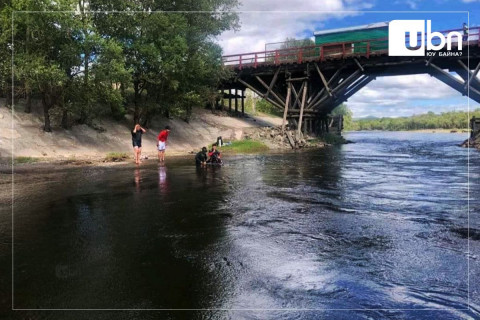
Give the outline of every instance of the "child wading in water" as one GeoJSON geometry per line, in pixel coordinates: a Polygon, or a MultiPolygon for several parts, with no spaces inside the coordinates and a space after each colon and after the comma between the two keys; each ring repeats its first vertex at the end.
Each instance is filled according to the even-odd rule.
{"type": "Polygon", "coordinates": [[[166,126],[164,130],[163,130],[159,133],[157,141],[158,155],[159,162],[165,161],[165,156],[166,144],[168,136],[170,131],[170,127],[168,126],[166,126]]]}
{"type": "Polygon", "coordinates": [[[141,152],[142,142],[142,134],[146,132],[147,131],[138,124],[137,123],[132,131],[131,131],[134,154],[135,163],[138,164],[140,163],[141,152]]]}
{"type": "Polygon", "coordinates": [[[212,150],[209,151],[208,155],[210,158],[206,161],[209,163],[220,164],[222,163],[221,156],[220,152],[217,149],[217,145],[215,142],[212,146],[212,150]]]}
{"type": "Polygon", "coordinates": [[[197,166],[205,166],[207,162],[208,157],[207,154],[207,148],[205,147],[203,147],[201,151],[197,153],[195,157],[195,161],[197,166]]]}

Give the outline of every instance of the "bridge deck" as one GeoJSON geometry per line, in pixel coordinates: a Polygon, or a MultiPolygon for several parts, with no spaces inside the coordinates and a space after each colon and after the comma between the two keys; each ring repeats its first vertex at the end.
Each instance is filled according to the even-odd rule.
{"type": "MultiPolygon", "coordinates": [[[[255,52],[227,55],[222,57],[223,64],[234,69],[241,70],[245,68],[257,68],[263,66],[274,66],[292,64],[298,64],[310,62],[321,62],[327,60],[343,59],[354,57],[360,57],[369,58],[373,56],[384,55],[388,55],[388,38],[380,38],[376,39],[364,39],[356,41],[338,42],[316,45],[255,52]]],[[[463,43],[463,47],[472,46],[480,46],[480,26],[469,30],[468,38],[463,43]]],[[[455,31],[463,33],[462,29],[440,31],[444,36],[450,32],[455,31]]],[[[421,35],[417,35],[417,43],[425,39],[427,34],[421,35]]],[[[433,44],[438,45],[440,39],[436,37],[432,39],[433,44]]],[[[452,46],[457,47],[456,37],[452,37],[452,46]]],[[[406,35],[405,41],[409,44],[410,40],[406,35]]]]}

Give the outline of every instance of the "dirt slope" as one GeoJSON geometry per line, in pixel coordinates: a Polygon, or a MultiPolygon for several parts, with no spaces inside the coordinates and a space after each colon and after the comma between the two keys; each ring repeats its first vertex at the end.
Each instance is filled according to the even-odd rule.
{"type": "MultiPolygon", "coordinates": [[[[92,158],[103,157],[109,152],[132,152],[131,137],[130,132],[132,124],[131,115],[121,123],[110,120],[99,120],[95,124],[106,131],[97,130],[85,125],[74,126],[71,130],[65,130],[55,126],[50,134],[42,131],[43,121],[39,104],[35,105],[33,112],[29,114],[24,114],[22,104],[18,104],[13,111],[5,107],[3,101],[0,101],[0,157],[10,157],[13,153],[15,157],[23,156],[53,158],[92,158]]],[[[225,141],[241,139],[245,128],[272,126],[277,126],[281,124],[281,119],[276,117],[257,117],[237,118],[212,114],[209,110],[199,108],[194,111],[192,120],[188,123],[180,119],[156,119],[143,138],[143,154],[150,156],[156,155],[156,137],[161,129],[168,125],[172,128],[167,145],[167,152],[171,154],[185,154],[199,149],[203,146],[216,141],[217,136],[221,136],[225,141]]]]}

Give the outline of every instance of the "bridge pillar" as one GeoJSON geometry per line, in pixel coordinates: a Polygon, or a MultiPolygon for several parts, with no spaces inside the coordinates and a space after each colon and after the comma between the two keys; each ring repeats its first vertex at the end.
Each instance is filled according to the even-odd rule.
{"type": "Polygon", "coordinates": [[[241,90],[242,97],[241,100],[241,112],[243,117],[245,113],[244,112],[245,107],[244,109],[245,90],[241,90]]]}
{"type": "Polygon", "coordinates": [[[235,115],[238,115],[238,91],[239,90],[235,89],[235,115]]]}

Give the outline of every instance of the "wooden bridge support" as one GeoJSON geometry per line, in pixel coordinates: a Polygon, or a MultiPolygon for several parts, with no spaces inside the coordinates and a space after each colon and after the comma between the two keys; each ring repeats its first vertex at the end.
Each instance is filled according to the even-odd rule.
{"type": "Polygon", "coordinates": [[[235,101],[235,115],[238,115],[238,92],[236,88],[235,90],[235,99],[234,97],[235,101]]]}
{"type": "MultiPolygon", "coordinates": [[[[330,61],[321,60],[294,64],[275,64],[259,68],[241,69],[230,85],[234,88],[242,87],[242,93],[248,88],[270,103],[283,114],[282,125],[282,131],[286,132],[287,124],[289,129],[295,129],[298,136],[301,132],[318,134],[329,131],[329,124],[327,118],[334,108],[346,101],[352,96],[379,76],[387,76],[417,74],[429,74],[450,86],[464,95],[469,94],[473,100],[480,102],[480,51],[470,58],[471,66],[467,66],[465,58],[449,58],[437,57],[427,60],[423,57],[419,58],[399,58],[389,57],[385,55],[364,57],[356,56],[340,60],[330,61]],[[457,73],[460,77],[453,76],[452,72],[457,73]]],[[[242,100],[242,112],[244,110],[242,100]]]]}
{"type": "Polygon", "coordinates": [[[233,88],[235,89],[229,89],[227,94],[223,91],[225,90],[221,90],[221,96],[220,100],[222,104],[222,108],[220,109],[224,110],[223,105],[225,99],[228,99],[228,109],[229,113],[232,113],[232,104],[235,112],[233,114],[237,116],[241,114],[243,116],[245,113],[245,90],[243,89],[233,88]],[[238,109],[241,108],[241,110],[238,109]],[[233,91],[234,93],[231,92],[233,91]],[[234,100],[233,102],[231,101],[234,100]]]}
{"type": "Polygon", "coordinates": [[[430,70],[430,75],[434,76],[439,80],[445,83],[459,92],[464,96],[469,95],[469,97],[476,101],[480,103],[480,81],[477,75],[479,71],[480,67],[480,61],[476,66],[475,70],[471,71],[461,60],[458,60],[458,67],[453,67],[448,70],[453,71],[457,73],[461,78],[461,80],[453,76],[448,72],[439,67],[430,59],[426,63],[434,70],[430,70]]]}
{"type": "Polygon", "coordinates": [[[245,90],[242,90],[241,93],[242,93],[241,104],[241,111],[243,117],[245,114],[245,90]]]}
{"type": "Polygon", "coordinates": [[[285,131],[286,122],[287,118],[288,110],[289,110],[290,100],[292,88],[291,82],[288,82],[287,86],[288,86],[287,92],[287,96],[284,109],[282,124],[281,130],[283,135],[285,131]]]}

